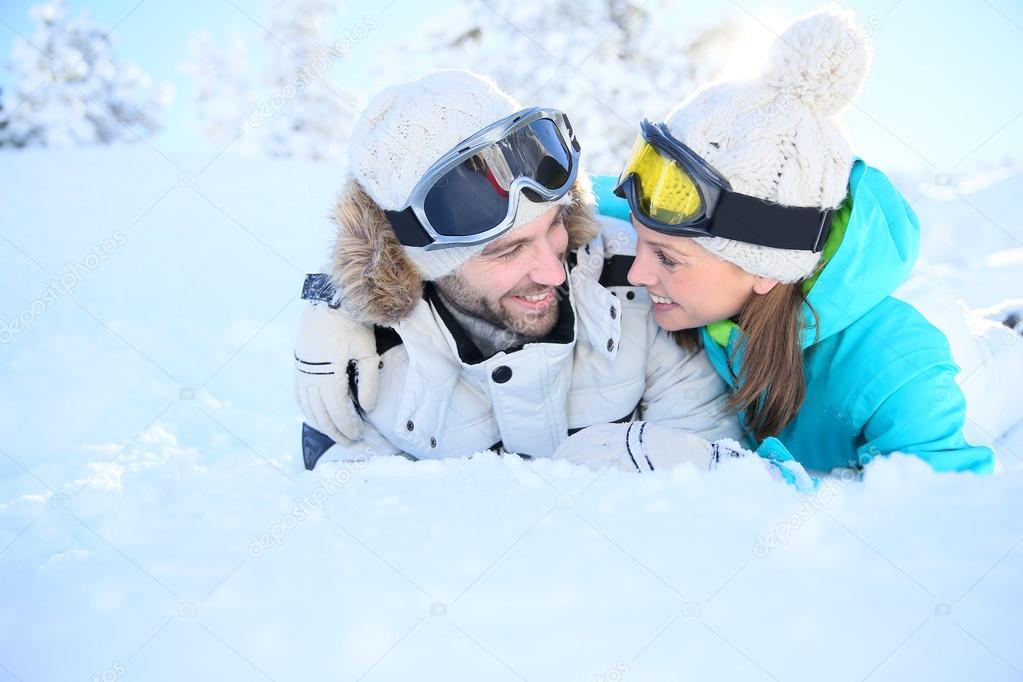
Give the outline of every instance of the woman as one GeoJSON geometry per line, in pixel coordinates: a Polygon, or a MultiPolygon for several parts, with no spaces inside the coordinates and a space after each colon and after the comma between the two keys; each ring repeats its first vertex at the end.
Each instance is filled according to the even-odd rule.
{"type": "Polygon", "coordinates": [[[901,452],[917,455],[937,470],[987,472],[994,468],[991,449],[970,445],[964,436],[965,400],[954,379],[958,371],[945,336],[911,305],[890,296],[912,269],[919,247],[919,224],[910,206],[882,173],[854,157],[833,116],[852,101],[868,69],[869,51],[849,16],[831,9],[798,20],[777,39],[762,76],[752,81],[718,83],[693,94],[660,125],[647,123],[618,182],[598,181],[600,211],[631,218],[638,234],[637,253],[628,280],[649,290],[656,321],[686,346],[702,346],[732,390],[731,402],[740,413],[750,446],[768,458],[794,459],[811,471],[861,466],[875,456],[901,452]]]}

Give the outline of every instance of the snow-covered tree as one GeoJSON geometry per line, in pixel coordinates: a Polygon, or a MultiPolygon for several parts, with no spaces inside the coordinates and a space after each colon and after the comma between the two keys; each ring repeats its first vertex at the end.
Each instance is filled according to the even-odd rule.
{"type": "Polygon", "coordinates": [[[4,132],[7,127],[7,119],[4,108],[3,99],[3,93],[1,88],[0,91],[0,146],[4,145],[5,136],[4,132]]]}
{"type": "Polygon", "coordinates": [[[260,62],[252,69],[245,40],[235,36],[227,47],[218,47],[207,36],[199,35],[192,40],[192,57],[183,67],[197,82],[196,110],[199,124],[205,135],[215,141],[244,132],[238,146],[258,149],[271,155],[323,158],[340,156],[361,106],[359,95],[331,78],[331,69],[344,57],[346,36],[332,33],[339,7],[336,0],[267,0],[267,27],[259,51],[260,62]]]}
{"type": "Polygon", "coordinates": [[[607,173],[616,173],[635,136],[642,117],[660,118],[695,87],[718,75],[738,37],[735,26],[727,22],[701,28],[687,25],[679,4],[664,0],[554,0],[540,4],[514,0],[465,0],[460,6],[423,28],[389,55],[389,80],[407,80],[433,68],[467,68],[489,75],[525,105],[543,105],[561,108],[573,119],[589,169],[607,173]]]}
{"type": "Polygon", "coordinates": [[[252,88],[249,50],[245,38],[239,33],[232,34],[224,45],[218,45],[209,32],[204,30],[196,34],[190,39],[188,47],[189,58],[182,64],[182,71],[195,81],[195,118],[202,135],[217,144],[232,140],[242,132],[252,88]]]}
{"type": "Polygon", "coordinates": [[[141,131],[156,131],[159,127],[159,116],[172,95],[168,86],[154,86],[150,77],[136,66],[115,57],[111,35],[93,22],[87,14],[71,18],[62,0],[32,7],[29,14],[38,23],[31,40],[16,39],[9,66],[13,73],[13,87],[3,137],[5,143],[18,146],[33,145],[57,146],[135,140],[141,131]]]}
{"type": "Polygon", "coordinates": [[[334,49],[328,29],[336,18],[338,7],[336,0],[269,0],[270,30],[265,39],[266,70],[264,76],[264,98],[251,111],[250,124],[260,121],[259,134],[265,150],[276,156],[333,157],[341,153],[359,109],[357,99],[330,80],[329,71],[340,56],[334,49]]]}

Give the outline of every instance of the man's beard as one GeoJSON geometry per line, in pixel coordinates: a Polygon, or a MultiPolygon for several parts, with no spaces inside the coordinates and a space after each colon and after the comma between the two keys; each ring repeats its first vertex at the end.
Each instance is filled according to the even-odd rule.
{"type": "MultiPolygon", "coordinates": [[[[446,300],[463,313],[485,320],[529,340],[539,339],[550,333],[556,325],[559,317],[559,293],[555,287],[552,303],[545,308],[537,311],[523,309],[511,310],[500,302],[493,304],[477,289],[472,286],[457,272],[437,281],[436,285],[446,300]]],[[[535,285],[531,287],[514,290],[505,295],[501,300],[513,296],[525,296],[536,295],[550,291],[553,287],[535,285]]]]}

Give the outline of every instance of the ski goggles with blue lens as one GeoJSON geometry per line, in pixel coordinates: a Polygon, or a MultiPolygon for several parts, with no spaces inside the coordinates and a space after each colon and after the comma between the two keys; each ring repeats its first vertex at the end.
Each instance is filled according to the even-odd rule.
{"type": "Polygon", "coordinates": [[[638,138],[613,193],[627,200],[632,213],[639,223],[653,230],[669,235],[695,237],[718,237],[775,248],[821,251],[830,231],[832,211],[828,209],[784,206],[733,191],[728,181],[707,162],[670,133],[664,123],[654,124],[644,119],[638,138]]]}
{"type": "Polygon", "coordinates": [[[476,245],[495,239],[512,227],[520,198],[524,194],[534,202],[556,201],[569,191],[578,173],[580,148],[566,114],[554,109],[528,108],[488,126],[462,142],[431,166],[413,189],[403,209],[384,212],[400,242],[405,246],[422,247],[427,250],[476,245]]]}

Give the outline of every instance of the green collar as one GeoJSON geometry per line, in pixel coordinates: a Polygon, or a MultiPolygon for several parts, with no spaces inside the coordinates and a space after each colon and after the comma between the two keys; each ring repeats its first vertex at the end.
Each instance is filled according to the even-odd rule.
{"type": "Polygon", "coordinates": [[[850,192],[832,217],[832,227],[822,253],[821,265],[813,276],[803,282],[804,293],[808,294],[823,272],[824,268],[837,251],[843,240],[850,219],[852,208],[852,197],[850,192]]]}
{"type": "Polygon", "coordinates": [[[705,325],[707,332],[713,341],[723,348],[727,348],[728,342],[731,336],[732,330],[738,327],[730,318],[705,325]]]}

